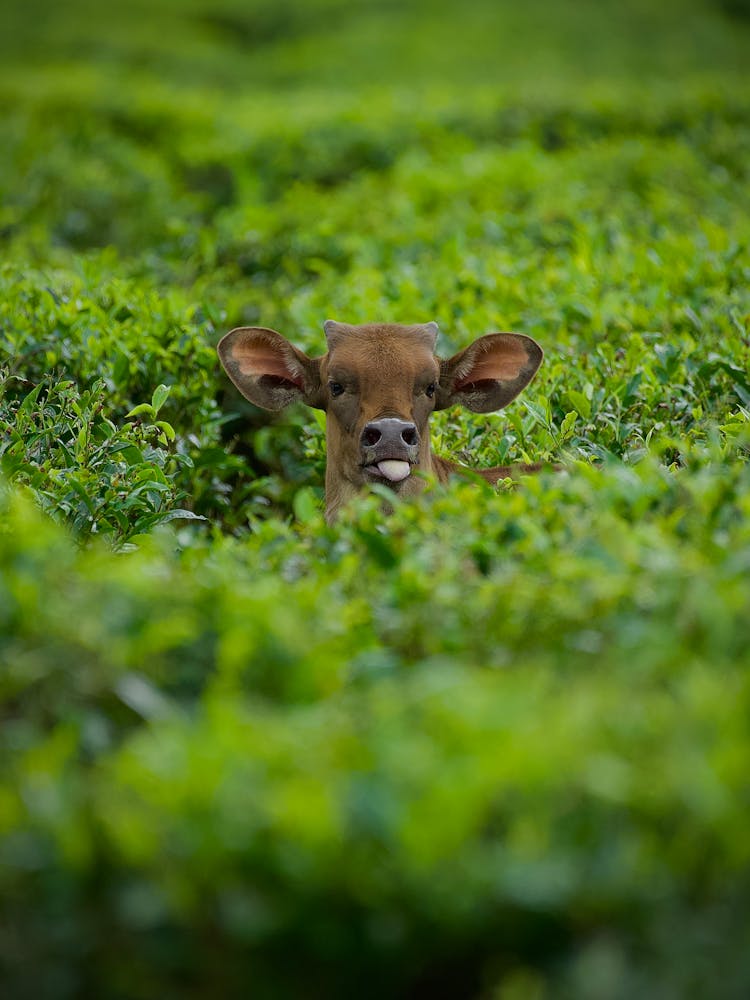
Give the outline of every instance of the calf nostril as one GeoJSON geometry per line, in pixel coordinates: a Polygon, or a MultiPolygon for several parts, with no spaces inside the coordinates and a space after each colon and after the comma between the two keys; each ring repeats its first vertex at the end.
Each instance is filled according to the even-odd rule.
{"type": "Polygon", "coordinates": [[[402,430],[401,435],[403,442],[409,446],[414,446],[418,444],[418,436],[416,426],[411,425],[402,430]]]}
{"type": "Polygon", "coordinates": [[[366,426],[361,437],[363,442],[367,446],[374,446],[381,440],[382,435],[380,430],[373,426],[366,426]]]}

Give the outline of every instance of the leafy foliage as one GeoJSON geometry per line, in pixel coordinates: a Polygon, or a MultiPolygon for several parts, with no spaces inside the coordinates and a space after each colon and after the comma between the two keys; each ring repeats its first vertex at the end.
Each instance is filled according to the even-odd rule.
{"type": "Polygon", "coordinates": [[[746,996],[750,988],[744,929],[750,919],[747,835],[750,525],[750,198],[749,29],[739,3],[492,2],[291,0],[161,0],[157,3],[9,2],[0,10],[0,470],[0,969],[9,997],[440,996],[536,1000],[543,997],[746,996]],[[438,321],[445,355],[492,329],[519,329],[544,345],[547,360],[530,390],[499,417],[444,411],[433,418],[434,450],[478,465],[554,458],[566,471],[492,489],[470,477],[383,514],[380,495],[363,496],[333,528],[321,519],[325,421],[294,409],[271,419],[236,396],[217,366],[214,344],[231,325],[274,326],[312,354],[321,353],[326,319],[438,321]]]}
{"type": "Polygon", "coordinates": [[[72,381],[44,378],[19,403],[7,391],[14,379],[6,374],[0,403],[0,469],[8,481],[30,486],[39,504],[55,516],[64,518],[82,539],[96,533],[110,536],[112,541],[119,545],[165,521],[181,518],[196,519],[198,514],[174,508],[179,497],[170,478],[175,465],[166,448],[175,435],[170,423],[155,419],[169,392],[167,386],[157,386],[150,403],[139,404],[128,414],[135,422],[120,429],[102,414],[108,394],[104,381],[95,381],[91,389],[80,393],[72,381]]]}
{"type": "Polygon", "coordinates": [[[732,987],[748,985],[736,909],[747,895],[746,802],[750,558],[748,465],[726,466],[720,455],[696,455],[679,475],[645,463],[533,481],[525,490],[477,498],[473,485],[396,509],[386,529],[376,499],[363,501],[347,523],[326,529],[320,516],[294,530],[273,520],[241,542],[191,543],[181,558],[166,537],[117,562],[99,551],[80,553],[17,500],[3,515],[4,619],[13,639],[4,651],[3,730],[8,766],[2,793],[13,832],[5,841],[3,900],[12,915],[23,970],[41,933],[51,969],[76,970],[75,941],[99,956],[113,993],[145,995],[153,982],[166,989],[176,955],[186,980],[239,993],[251,974],[280,994],[297,995],[307,981],[346,996],[366,971],[374,993],[466,975],[472,992],[532,968],[539,984],[561,960],[554,981],[575,994],[600,959],[600,989],[711,990],[714,974],[697,945],[711,926],[711,954],[734,969],[732,987]],[[65,899],[67,917],[62,938],[43,933],[65,899]],[[276,964],[292,944],[296,961],[276,964]]]}

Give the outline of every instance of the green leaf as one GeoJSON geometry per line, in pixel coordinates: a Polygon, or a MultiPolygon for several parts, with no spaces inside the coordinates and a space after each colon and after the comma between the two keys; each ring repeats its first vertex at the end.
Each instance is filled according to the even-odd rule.
{"type": "Polygon", "coordinates": [[[163,438],[167,441],[174,441],[176,436],[175,431],[171,424],[165,421],[157,421],[154,426],[158,427],[162,432],[163,438]]]}
{"type": "Polygon", "coordinates": [[[567,412],[560,426],[560,439],[565,442],[572,433],[578,417],[578,413],[574,410],[567,412]]]}
{"type": "Polygon", "coordinates": [[[44,384],[39,383],[32,391],[28,393],[20,405],[17,411],[18,415],[25,414],[32,410],[36,403],[44,384]]]}
{"type": "Polygon", "coordinates": [[[157,414],[170,394],[171,387],[161,384],[156,387],[152,396],[151,405],[155,414],[157,414]]]}
{"type": "Polygon", "coordinates": [[[549,426],[548,416],[543,405],[536,402],[527,400],[523,400],[523,404],[525,408],[533,417],[535,421],[545,428],[549,426]]]}
{"type": "Polygon", "coordinates": [[[296,492],[293,499],[293,507],[295,516],[301,523],[306,523],[312,520],[320,514],[321,504],[319,497],[310,487],[304,487],[296,492]]]}
{"type": "Polygon", "coordinates": [[[88,425],[84,425],[77,434],[75,452],[77,461],[82,462],[86,452],[88,444],[89,431],[88,425]]]}
{"type": "Polygon", "coordinates": [[[124,418],[128,419],[138,417],[144,414],[148,414],[150,416],[155,416],[155,412],[153,406],[148,403],[143,403],[137,405],[126,414],[124,418]]]}
{"type": "Polygon", "coordinates": [[[70,476],[66,478],[66,483],[84,503],[93,516],[96,512],[96,507],[94,502],[82,484],[74,477],[70,476]]]}
{"type": "Polygon", "coordinates": [[[643,379],[643,372],[636,372],[629,380],[626,385],[622,397],[623,404],[629,404],[633,399],[637,397],[639,387],[643,379]]]}
{"type": "Polygon", "coordinates": [[[141,450],[131,443],[127,442],[117,443],[112,449],[112,452],[120,452],[130,467],[141,465],[146,461],[141,450]]]}
{"type": "Polygon", "coordinates": [[[566,394],[571,404],[579,414],[587,420],[591,417],[591,404],[588,398],[580,391],[569,389],[566,394]]]}
{"type": "Polygon", "coordinates": [[[166,512],[161,516],[161,522],[168,522],[177,519],[191,520],[207,522],[209,519],[204,516],[197,514],[192,511],[185,509],[173,509],[166,512]]]}

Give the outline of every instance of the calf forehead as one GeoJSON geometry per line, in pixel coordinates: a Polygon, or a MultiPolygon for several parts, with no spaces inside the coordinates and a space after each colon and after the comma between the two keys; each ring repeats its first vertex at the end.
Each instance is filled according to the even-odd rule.
{"type": "Polygon", "coordinates": [[[432,349],[432,339],[424,327],[389,324],[375,324],[364,326],[352,326],[341,332],[329,349],[328,368],[330,372],[339,367],[355,375],[363,386],[373,387],[412,383],[417,376],[430,371],[438,372],[438,364],[432,349]]]}

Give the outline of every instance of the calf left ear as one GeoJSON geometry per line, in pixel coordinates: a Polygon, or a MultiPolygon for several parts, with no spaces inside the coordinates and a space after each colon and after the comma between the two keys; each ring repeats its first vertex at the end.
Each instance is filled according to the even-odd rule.
{"type": "Polygon", "coordinates": [[[535,341],[525,335],[506,333],[493,333],[480,338],[450,359],[441,362],[440,380],[435,409],[443,409],[453,405],[461,405],[475,412],[490,412],[501,409],[511,401],[528,385],[541,365],[544,352],[535,341]]]}
{"type": "Polygon", "coordinates": [[[321,408],[325,406],[320,377],[320,359],[310,358],[287,341],[281,334],[267,328],[243,327],[232,330],[222,338],[217,348],[220,359],[229,377],[244,396],[257,406],[270,410],[278,410],[295,401],[301,401],[312,407],[321,408]]]}

